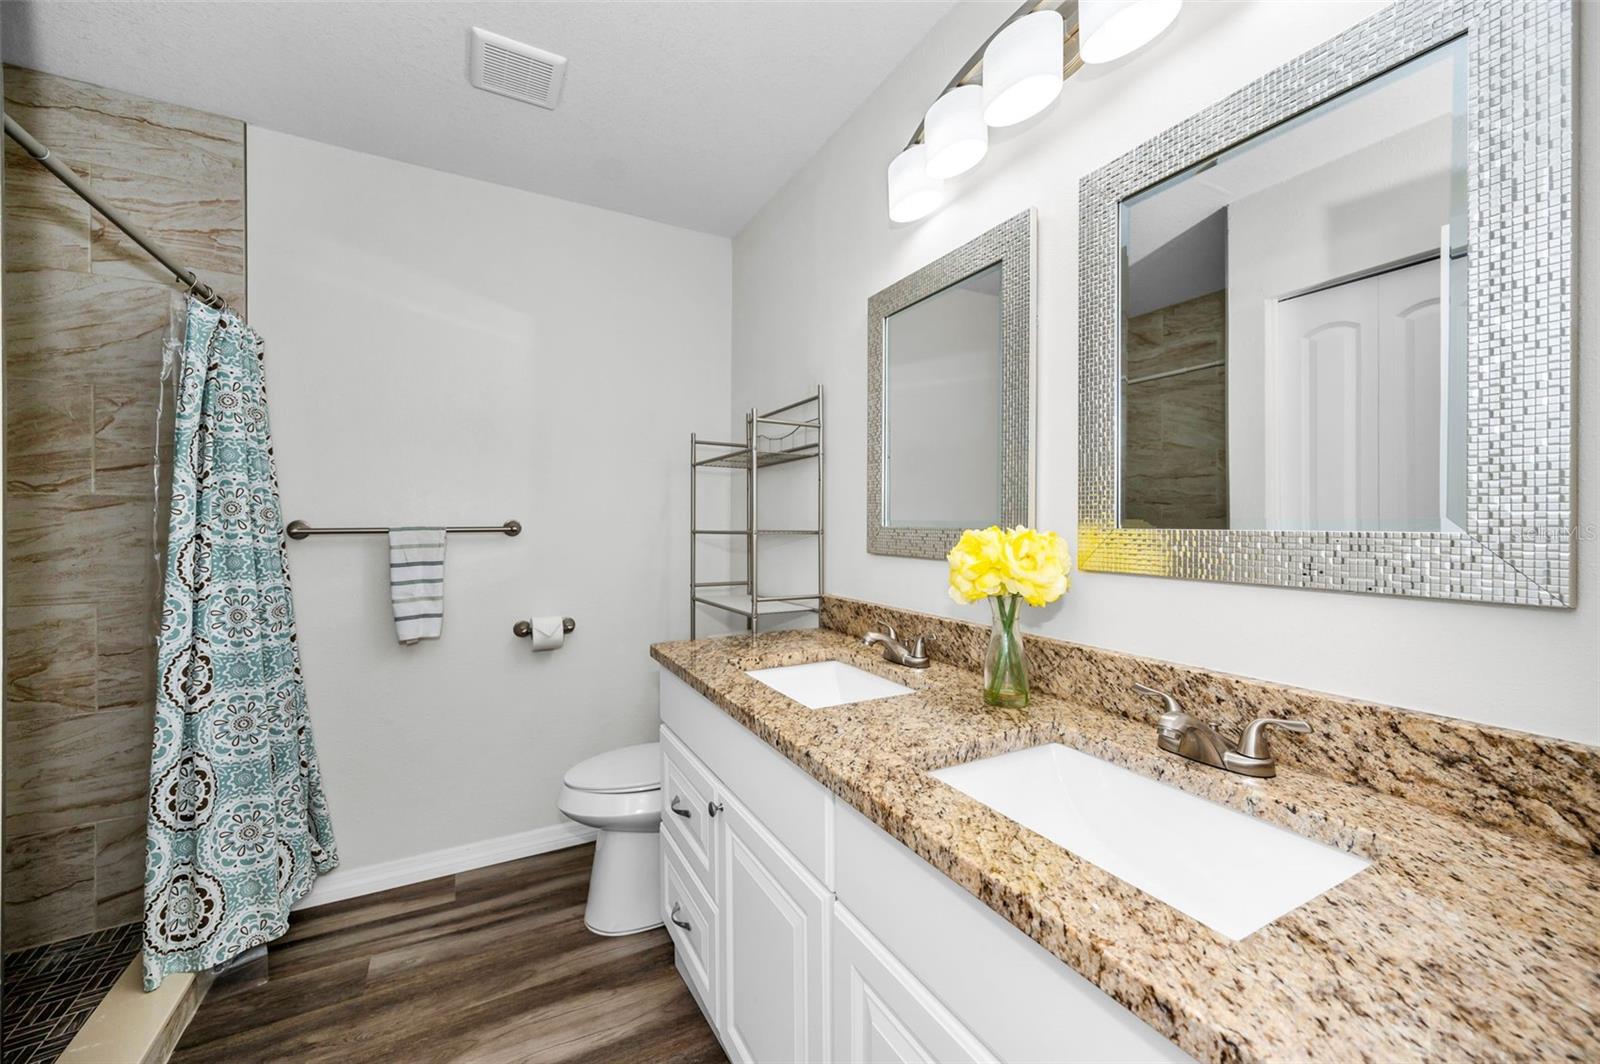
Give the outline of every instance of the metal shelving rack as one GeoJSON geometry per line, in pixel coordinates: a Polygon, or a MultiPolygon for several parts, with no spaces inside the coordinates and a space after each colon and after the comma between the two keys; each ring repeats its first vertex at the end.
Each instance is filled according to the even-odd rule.
{"type": "Polygon", "coordinates": [[[689,583],[690,636],[696,639],[698,607],[705,606],[745,617],[747,631],[758,632],[760,619],[804,613],[819,613],[823,591],[824,553],[822,412],[823,390],[819,384],[814,395],[764,413],[753,408],[746,416],[746,439],[743,443],[701,440],[696,433],[690,436],[690,552],[689,583]],[[760,526],[760,472],[768,467],[815,459],[817,521],[814,528],[765,529],[760,526]],[[764,595],[759,592],[760,540],[772,536],[811,536],[815,538],[817,579],[814,593],[764,595]],[[744,470],[746,483],[744,528],[704,529],[698,527],[698,480],[702,469],[744,470]],[[744,537],[747,551],[747,575],[744,579],[701,582],[697,575],[698,544],[702,536],[744,537]],[[763,434],[763,428],[783,430],[775,435],[763,434]],[[711,597],[720,592],[725,598],[711,597]]]}

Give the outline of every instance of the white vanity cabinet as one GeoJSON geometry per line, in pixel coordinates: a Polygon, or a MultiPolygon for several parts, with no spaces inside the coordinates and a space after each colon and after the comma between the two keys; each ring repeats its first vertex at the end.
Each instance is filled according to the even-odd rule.
{"type": "Polygon", "coordinates": [[[721,908],[720,1033],[731,1058],[742,1061],[822,1061],[828,1057],[827,959],[833,896],[736,802],[729,800],[721,819],[721,872],[718,895],[721,908]]]}
{"type": "Polygon", "coordinates": [[[663,910],[675,945],[677,966],[732,1060],[743,1062],[1185,1061],[1189,1058],[1108,996],[869,821],[673,675],[661,672],[663,910]]]}
{"type": "Polygon", "coordinates": [[[663,904],[680,971],[732,1059],[743,1062],[829,1060],[829,953],[834,897],[825,879],[831,846],[832,798],[821,786],[675,678],[662,673],[661,740],[663,763],[663,904]]]}

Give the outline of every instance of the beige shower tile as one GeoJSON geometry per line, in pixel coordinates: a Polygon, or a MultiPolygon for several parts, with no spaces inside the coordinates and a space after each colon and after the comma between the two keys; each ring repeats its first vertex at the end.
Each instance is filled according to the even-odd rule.
{"type": "Polygon", "coordinates": [[[170,296],[168,287],[124,278],[51,270],[6,275],[3,289],[5,366],[8,376],[79,382],[114,380],[152,383],[159,379],[162,341],[166,331],[170,296]]]}
{"type": "MultiPolygon", "coordinates": [[[[86,273],[90,268],[90,209],[85,202],[16,144],[7,139],[4,158],[4,267],[7,273],[51,268],[86,273]]],[[[75,167],[78,177],[87,179],[87,171],[75,167]]]]}
{"type": "Polygon", "coordinates": [[[1169,340],[1160,345],[1137,351],[1130,350],[1128,357],[1128,375],[1136,379],[1155,374],[1214,363],[1224,358],[1224,349],[1216,337],[1198,337],[1179,340],[1169,340]]]}
{"type": "Polygon", "coordinates": [[[11,493],[38,493],[68,489],[87,490],[91,487],[93,425],[90,387],[83,382],[43,380],[12,375],[5,382],[5,416],[6,490],[11,493]]]}
{"type": "MultiPolygon", "coordinates": [[[[229,275],[243,274],[245,211],[242,176],[236,169],[157,176],[106,166],[96,166],[90,179],[94,191],[163,246],[186,268],[229,275]]],[[[126,235],[97,214],[90,219],[92,271],[167,283],[171,275],[126,235]]]]}
{"type": "Polygon", "coordinates": [[[142,814],[99,822],[94,825],[95,859],[96,925],[100,928],[114,927],[141,919],[145,855],[146,817],[142,814]]]}
{"type": "Polygon", "coordinates": [[[1171,340],[1160,351],[1157,359],[1146,363],[1143,372],[1155,372],[1206,365],[1220,361],[1224,356],[1224,349],[1218,336],[1198,336],[1171,340]]]}
{"type": "Polygon", "coordinates": [[[86,604],[39,607],[11,607],[5,614],[5,719],[11,722],[92,712],[96,709],[96,682],[95,608],[86,604]]]}
{"type": "Polygon", "coordinates": [[[1196,469],[1215,472],[1219,468],[1217,457],[1225,443],[1226,423],[1226,380],[1223,368],[1211,368],[1178,375],[1165,381],[1163,412],[1164,439],[1168,445],[1186,453],[1196,469]]]}
{"type": "Polygon", "coordinates": [[[7,63],[4,68],[4,95],[6,112],[54,151],[70,159],[68,148],[87,149],[93,142],[94,123],[91,118],[107,93],[89,84],[7,63]]]}
{"type": "Polygon", "coordinates": [[[7,952],[92,931],[95,917],[94,830],[87,826],[41,833],[15,832],[8,817],[4,853],[4,948],[7,952]]]}
{"type": "Polygon", "coordinates": [[[199,275],[218,292],[238,315],[248,321],[247,302],[246,295],[247,283],[246,274],[215,274],[202,270],[199,275]]]}
{"type": "Polygon", "coordinates": [[[1124,471],[1123,504],[1126,515],[1162,527],[1201,528],[1227,527],[1228,487],[1226,468],[1225,372],[1220,368],[1195,371],[1127,387],[1124,391],[1124,471]]]}
{"type": "Polygon", "coordinates": [[[151,500],[87,494],[60,494],[51,496],[21,496],[8,499],[5,538],[9,603],[16,605],[52,605],[84,602],[147,601],[152,592],[154,567],[152,539],[153,513],[151,500]]]}
{"type": "Polygon", "coordinates": [[[149,755],[152,727],[150,714],[133,709],[6,723],[5,830],[22,834],[91,825],[99,821],[142,814],[148,789],[149,755]]]}
{"type": "Polygon", "coordinates": [[[1220,338],[1225,330],[1225,292],[1217,291],[1181,302],[1166,308],[1163,321],[1167,336],[1171,338],[1192,338],[1204,336],[1214,339],[1220,338]]]}
{"type": "Polygon", "coordinates": [[[99,164],[112,163],[155,175],[203,172],[242,165],[244,125],[235,119],[123,93],[67,78],[10,65],[5,67],[4,92],[8,112],[54,152],[73,164],[93,169],[99,164]]]}
{"type": "Polygon", "coordinates": [[[94,598],[89,585],[95,566],[91,552],[82,548],[82,537],[74,534],[70,520],[69,496],[7,497],[4,534],[6,569],[7,598],[13,606],[79,604],[94,598]]]}
{"type": "Polygon", "coordinates": [[[152,716],[155,693],[156,649],[154,639],[159,619],[152,571],[152,593],[147,597],[127,599],[120,603],[103,602],[97,607],[95,671],[98,709],[103,710],[136,710],[152,716]]]}
{"type": "Polygon", "coordinates": [[[120,121],[106,122],[90,117],[94,135],[79,154],[96,176],[110,167],[197,189],[197,195],[220,188],[230,188],[242,196],[245,159],[245,124],[240,120],[137,96],[83,86],[97,97],[88,107],[101,119],[109,117],[120,121]]]}
{"type": "Polygon", "coordinates": [[[1225,350],[1223,312],[1223,294],[1219,292],[1203,296],[1151,312],[1129,320],[1126,327],[1126,362],[1129,375],[1136,377],[1216,361],[1222,358],[1225,350]]]}
{"type": "MultiPolygon", "coordinates": [[[[83,82],[8,66],[5,89],[8,111],[87,180],[94,192],[120,210],[231,299],[242,295],[245,219],[245,127],[239,120],[106,90],[83,82]]],[[[96,213],[73,207],[79,221],[73,246],[52,242],[47,258],[36,254],[17,260],[27,268],[54,267],[98,272],[167,284],[169,279],[151,258],[96,213]]],[[[68,206],[76,197],[41,169],[39,193],[68,206]]],[[[18,148],[12,169],[21,176],[39,167],[18,148]]],[[[32,229],[24,224],[18,237],[32,241],[32,229]]],[[[12,212],[8,187],[8,223],[12,212]]]]}
{"type": "Polygon", "coordinates": [[[159,390],[150,381],[141,384],[119,381],[96,383],[93,392],[93,422],[92,445],[93,491],[98,494],[130,496],[153,500],[155,492],[155,470],[158,446],[165,441],[158,436],[158,419],[162,414],[159,390]]]}
{"type": "Polygon", "coordinates": [[[1130,365],[1140,362],[1159,352],[1165,341],[1163,320],[1164,310],[1156,310],[1126,320],[1124,342],[1125,356],[1130,365]]]}

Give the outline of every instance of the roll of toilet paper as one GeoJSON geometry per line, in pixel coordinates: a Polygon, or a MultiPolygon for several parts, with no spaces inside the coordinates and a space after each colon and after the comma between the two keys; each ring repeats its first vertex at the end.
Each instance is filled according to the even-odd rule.
{"type": "Polygon", "coordinates": [[[561,648],[564,644],[565,635],[562,616],[535,616],[530,619],[531,633],[528,641],[532,651],[549,651],[561,648]]]}

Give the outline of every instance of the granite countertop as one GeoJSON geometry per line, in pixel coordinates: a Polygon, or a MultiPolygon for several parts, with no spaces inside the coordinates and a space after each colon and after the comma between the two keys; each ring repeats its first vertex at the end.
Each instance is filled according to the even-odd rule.
{"type": "Polygon", "coordinates": [[[986,707],[976,674],[936,662],[926,671],[897,667],[839,631],[811,630],[656,644],[651,656],[760,738],[1193,1056],[1205,1061],[1594,1059],[1600,1052],[1600,859],[1584,848],[1495,830],[1350,783],[1286,767],[1272,780],[1249,780],[1159,751],[1150,726],[1069,698],[1038,695],[1024,711],[986,707]],[[934,769],[1047,742],[1058,742],[1372,860],[1369,868],[1242,940],[1234,942],[926,774],[934,769]],[[838,659],[914,688],[913,695],[810,711],[744,674],[748,669],[838,659]]]}

